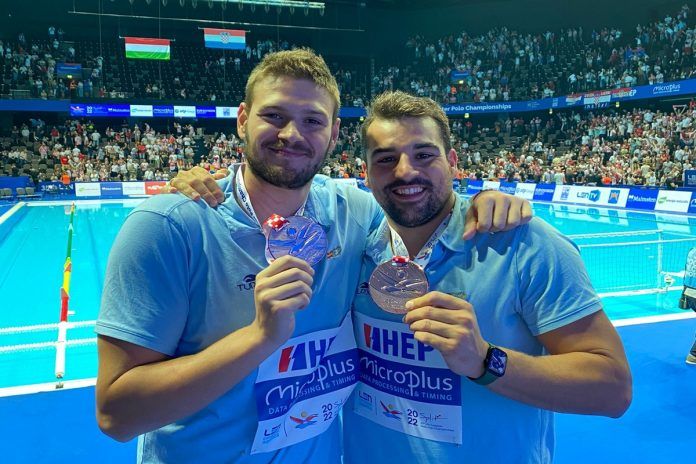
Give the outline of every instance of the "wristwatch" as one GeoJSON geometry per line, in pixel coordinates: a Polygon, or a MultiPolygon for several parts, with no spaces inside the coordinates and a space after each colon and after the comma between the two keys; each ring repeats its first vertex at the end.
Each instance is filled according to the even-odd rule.
{"type": "Polygon", "coordinates": [[[484,362],[484,372],[481,376],[474,378],[469,377],[470,380],[480,385],[488,385],[504,375],[506,370],[507,360],[507,354],[501,349],[489,343],[489,347],[484,362]]]}

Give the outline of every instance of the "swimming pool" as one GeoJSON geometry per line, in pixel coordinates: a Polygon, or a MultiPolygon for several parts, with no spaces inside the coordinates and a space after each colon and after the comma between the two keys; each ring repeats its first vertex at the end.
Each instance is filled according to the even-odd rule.
{"type": "MultiPolygon", "coordinates": [[[[0,388],[55,382],[54,370],[55,349],[52,345],[57,339],[60,308],[60,295],[68,234],[70,203],[50,202],[36,202],[20,207],[0,225],[0,293],[3,309],[0,313],[0,388]]],[[[586,263],[594,284],[599,287],[603,286],[607,268],[607,256],[631,259],[623,270],[609,272],[609,277],[619,278],[618,273],[630,279],[654,271],[655,265],[649,263],[660,259],[664,270],[683,271],[685,256],[683,252],[696,243],[684,237],[696,237],[696,227],[686,216],[635,212],[539,203],[534,205],[535,214],[568,235],[574,236],[590,234],[594,237],[576,238],[577,243],[585,244],[629,241],[640,245],[629,250],[613,250],[609,256],[605,248],[599,247],[600,257],[586,263]],[[671,264],[655,246],[640,244],[655,231],[679,241],[681,248],[671,264]],[[646,235],[626,236],[612,234],[647,230],[646,235]]],[[[105,269],[110,247],[127,214],[142,200],[98,201],[77,201],[72,248],[72,279],[70,299],[70,322],[79,326],[69,330],[65,381],[95,378],[97,373],[96,346],[94,342],[93,321],[97,317],[105,269]]],[[[612,320],[682,312],[676,307],[680,292],[671,291],[663,293],[604,298],[605,309],[612,320]]]]}

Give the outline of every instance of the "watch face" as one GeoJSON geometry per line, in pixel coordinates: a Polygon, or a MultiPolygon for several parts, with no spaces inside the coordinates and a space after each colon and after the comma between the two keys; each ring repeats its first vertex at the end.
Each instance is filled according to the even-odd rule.
{"type": "Polygon", "coordinates": [[[507,360],[507,356],[505,352],[497,348],[493,347],[490,352],[487,370],[498,377],[500,377],[505,373],[507,360]]]}

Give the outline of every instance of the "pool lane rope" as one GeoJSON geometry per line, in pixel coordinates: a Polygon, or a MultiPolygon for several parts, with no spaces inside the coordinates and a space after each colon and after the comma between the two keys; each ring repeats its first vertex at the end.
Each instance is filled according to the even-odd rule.
{"type": "Polygon", "coordinates": [[[63,283],[60,289],[60,297],[61,301],[60,318],[58,325],[58,339],[56,345],[55,374],[56,379],[61,380],[65,374],[65,361],[67,342],[67,337],[70,291],[70,283],[72,268],[71,256],[73,232],[73,224],[75,209],[75,203],[71,203],[70,216],[68,231],[68,237],[66,255],[63,271],[63,283]]]}

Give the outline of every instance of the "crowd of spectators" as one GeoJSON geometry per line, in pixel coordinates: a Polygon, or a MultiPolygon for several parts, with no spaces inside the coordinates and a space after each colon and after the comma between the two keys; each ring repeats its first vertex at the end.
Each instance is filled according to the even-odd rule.
{"type": "MultiPolygon", "coordinates": [[[[692,77],[696,71],[693,50],[696,31],[689,7],[685,5],[675,14],[627,32],[614,28],[586,31],[581,27],[534,33],[522,33],[505,27],[493,29],[477,37],[464,32],[434,39],[416,35],[406,43],[407,55],[398,65],[399,55],[390,56],[374,75],[368,66],[332,62],[345,106],[365,106],[372,95],[388,89],[401,89],[445,103],[476,102],[535,99],[587,91],[658,83],[692,77]]],[[[13,89],[24,89],[37,98],[105,97],[146,98],[174,100],[233,101],[241,99],[243,94],[243,79],[226,79],[221,76],[237,76],[248,71],[267,53],[296,46],[286,41],[261,40],[249,43],[244,50],[222,52],[218,50],[188,48],[183,44],[173,44],[172,63],[140,61],[135,72],[122,56],[121,43],[109,52],[117,57],[116,62],[105,62],[100,50],[66,41],[62,29],[51,26],[45,39],[30,41],[21,33],[15,41],[0,41],[0,68],[9,82],[0,94],[13,89]],[[56,67],[59,62],[78,62],[90,71],[83,77],[58,78],[56,67]],[[192,64],[203,71],[190,77],[184,72],[189,59],[199,60],[192,64]]]]}
{"type": "MultiPolygon", "coordinates": [[[[458,154],[457,178],[549,183],[603,185],[630,185],[675,188],[683,184],[684,171],[696,167],[695,131],[696,101],[678,107],[670,112],[639,109],[618,111],[614,109],[591,112],[561,112],[553,115],[507,118],[485,124],[465,119],[452,119],[452,142],[458,154]]],[[[0,150],[0,174],[29,175],[35,182],[52,181],[168,180],[180,170],[199,165],[213,172],[243,160],[244,143],[234,134],[216,133],[207,136],[201,128],[175,123],[167,131],[159,132],[146,123],[99,130],[92,121],[69,120],[58,126],[47,127],[43,121],[32,119],[27,124],[13,128],[7,149],[0,150]]],[[[335,149],[327,158],[321,173],[336,178],[365,178],[366,168],[359,136],[359,122],[343,125],[335,149]]]]}
{"type": "MultiPolygon", "coordinates": [[[[9,137],[2,139],[6,148],[0,150],[0,175],[29,175],[34,183],[45,181],[59,181],[63,182],[169,180],[181,169],[191,169],[194,165],[199,165],[213,172],[242,161],[244,143],[234,134],[216,133],[208,135],[200,128],[175,122],[168,130],[158,132],[146,122],[132,126],[125,124],[116,128],[109,126],[99,129],[92,121],[68,120],[56,126],[48,126],[41,119],[31,119],[25,124],[13,127],[9,137]]],[[[359,150],[359,133],[357,123],[348,123],[341,129],[335,150],[327,162],[329,170],[326,174],[335,177],[357,177],[362,173],[347,161],[359,150]]]]}
{"type": "Polygon", "coordinates": [[[0,168],[12,175],[29,175],[34,182],[57,181],[68,183],[76,181],[97,181],[168,180],[180,169],[189,169],[204,158],[211,161],[207,168],[213,169],[239,160],[237,139],[229,140],[223,135],[205,140],[191,125],[182,125],[175,122],[167,133],[158,133],[147,123],[137,124],[131,127],[127,125],[118,128],[106,127],[100,131],[91,121],[67,120],[64,124],[49,127],[40,120],[33,120],[28,124],[13,128],[11,136],[11,148],[0,151],[0,168]]]}
{"type": "MultiPolygon", "coordinates": [[[[125,60],[122,42],[107,41],[97,47],[93,44],[66,40],[64,31],[51,26],[48,30],[48,38],[29,40],[21,32],[15,40],[0,40],[0,95],[49,99],[83,98],[188,100],[207,101],[240,101],[244,96],[243,77],[268,53],[298,47],[286,41],[276,42],[268,39],[249,42],[244,50],[223,52],[215,49],[202,49],[186,45],[171,45],[180,52],[174,52],[170,61],[162,62],[143,60],[125,60]],[[58,72],[61,63],[79,63],[82,69],[69,77],[58,72]],[[106,62],[102,54],[117,57],[106,62]],[[191,67],[202,70],[191,75],[191,67]]],[[[338,70],[336,75],[342,95],[342,103],[347,106],[363,106],[367,98],[363,90],[358,87],[353,76],[358,71],[334,63],[338,70]]]]}
{"type": "Polygon", "coordinates": [[[3,93],[20,90],[26,92],[29,97],[47,99],[65,99],[69,98],[107,96],[102,77],[103,58],[99,56],[84,56],[79,58],[90,72],[85,76],[59,76],[58,63],[75,63],[78,59],[74,43],[65,41],[65,32],[60,28],[49,26],[47,39],[29,41],[22,32],[18,36],[16,42],[0,40],[0,64],[1,78],[9,83],[3,85],[3,93]]]}
{"type": "MultiPolygon", "coordinates": [[[[696,166],[695,131],[696,106],[693,102],[669,112],[636,109],[632,110],[561,114],[557,114],[543,122],[537,115],[526,122],[520,118],[513,120],[508,119],[491,127],[477,128],[478,136],[490,132],[495,134],[494,145],[500,146],[488,157],[479,150],[471,149],[466,139],[456,141],[460,154],[461,178],[547,183],[603,185],[620,185],[674,188],[683,185],[685,171],[696,166]],[[516,146],[503,146],[502,139],[518,134],[516,146]]],[[[461,129],[454,132],[462,135],[461,129]]]]}
{"type": "Polygon", "coordinates": [[[646,26],[639,25],[627,34],[616,28],[586,31],[581,27],[527,34],[506,28],[495,28],[480,36],[471,36],[466,32],[431,40],[419,35],[409,40],[405,46],[411,51],[411,62],[406,66],[385,65],[372,79],[372,92],[378,93],[384,90],[401,89],[422,96],[428,96],[441,103],[451,103],[537,99],[586,91],[643,85],[693,77],[695,72],[693,48],[696,32],[689,7],[684,5],[678,13],[646,26]]]}

